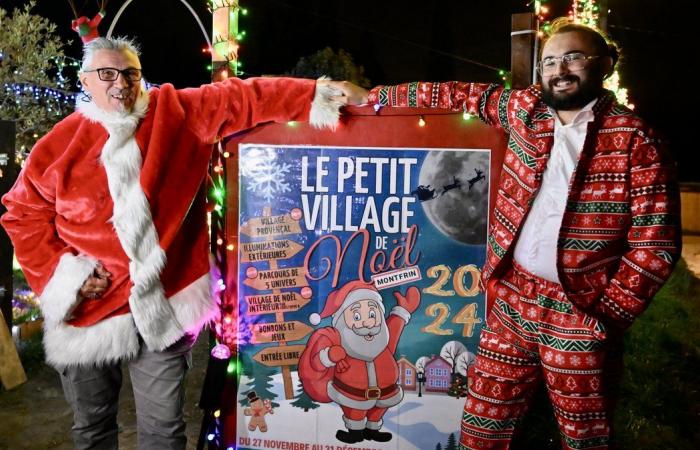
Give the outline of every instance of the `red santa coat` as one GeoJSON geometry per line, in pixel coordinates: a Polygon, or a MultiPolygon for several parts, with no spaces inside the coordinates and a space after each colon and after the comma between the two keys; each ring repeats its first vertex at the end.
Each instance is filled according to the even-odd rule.
{"type": "Polygon", "coordinates": [[[328,350],[333,346],[342,346],[340,335],[334,327],[321,328],[311,335],[299,363],[299,372],[305,391],[316,401],[326,402],[333,401],[343,406],[361,410],[367,410],[374,407],[386,408],[397,405],[403,398],[403,391],[397,384],[399,370],[394,355],[402,332],[411,315],[403,307],[395,306],[386,321],[389,332],[389,344],[371,363],[347,355],[345,360],[350,367],[343,372],[336,371],[333,363],[328,358],[328,350]],[[359,391],[363,391],[361,396],[359,391]]]}
{"type": "Polygon", "coordinates": [[[33,290],[39,295],[45,320],[44,341],[48,362],[56,366],[111,362],[137,355],[140,335],[149,348],[160,351],[178,340],[186,331],[196,331],[216,314],[218,309],[209,288],[208,240],[204,197],[198,194],[207,171],[212,148],[217,139],[266,121],[308,120],[310,112],[319,124],[336,123],[338,105],[329,102],[329,88],[318,89],[315,101],[315,81],[271,78],[242,80],[235,79],[191,89],[177,90],[170,84],[142,93],[129,117],[106,113],[90,102],[78,102],[78,111],[63,120],[35,145],[13,189],[1,199],[8,210],[0,220],[14,244],[16,255],[33,290]],[[76,301],[76,294],[99,260],[112,275],[110,287],[100,298],[76,301]]]}

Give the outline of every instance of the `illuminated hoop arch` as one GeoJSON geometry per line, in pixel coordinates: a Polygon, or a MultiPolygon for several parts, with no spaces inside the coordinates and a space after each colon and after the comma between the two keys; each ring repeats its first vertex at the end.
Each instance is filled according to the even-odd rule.
{"type": "MultiPolygon", "coordinates": [[[[201,30],[209,48],[213,46],[212,45],[206,30],[201,21],[195,12],[189,4],[184,0],[179,0],[190,12],[197,22],[201,30]]],[[[106,37],[111,37],[113,30],[121,15],[126,8],[133,0],[127,0],[119,9],[107,32],[106,37]]]]}

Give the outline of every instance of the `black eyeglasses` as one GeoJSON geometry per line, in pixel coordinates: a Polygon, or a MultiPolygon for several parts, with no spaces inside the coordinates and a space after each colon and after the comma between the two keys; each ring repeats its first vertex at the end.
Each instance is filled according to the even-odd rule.
{"type": "Polygon", "coordinates": [[[104,68],[99,68],[92,70],[85,70],[82,72],[97,72],[99,79],[103,81],[116,81],[120,73],[128,81],[136,82],[142,80],[142,73],[141,69],[129,68],[121,70],[116,68],[106,67],[104,68]]]}
{"type": "Polygon", "coordinates": [[[601,57],[598,55],[588,56],[579,52],[566,54],[560,57],[546,57],[537,63],[537,69],[541,75],[547,76],[556,73],[557,62],[567,66],[566,67],[573,72],[581,70],[585,68],[589,60],[595,59],[601,57]]]}

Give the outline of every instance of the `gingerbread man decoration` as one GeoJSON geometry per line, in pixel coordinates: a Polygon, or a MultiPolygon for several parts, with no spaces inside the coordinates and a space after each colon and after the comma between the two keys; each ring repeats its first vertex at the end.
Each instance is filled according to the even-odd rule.
{"type": "Polygon", "coordinates": [[[251,391],[247,394],[249,406],[243,410],[245,416],[251,416],[248,426],[248,431],[254,431],[259,428],[260,432],[266,432],[268,429],[266,421],[264,417],[267,414],[274,414],[270,399],[265,399],[263,400],[258,397],[255,391],[251,391]]]}

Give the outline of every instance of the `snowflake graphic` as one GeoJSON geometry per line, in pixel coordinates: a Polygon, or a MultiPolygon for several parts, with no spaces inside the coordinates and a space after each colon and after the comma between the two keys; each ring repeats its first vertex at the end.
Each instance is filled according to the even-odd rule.
{"type": "Polygon", "coordinates": [[[291,191],[290,183],[284,180],[291,168],[291,165],[287,163],[278,163],[269,161],[265,161],[260,164],[253,165],[247,168],[245,175],[249,180],[247,190],[255,193],[263,197],[268,202],[280,194],[291,191]]]}

